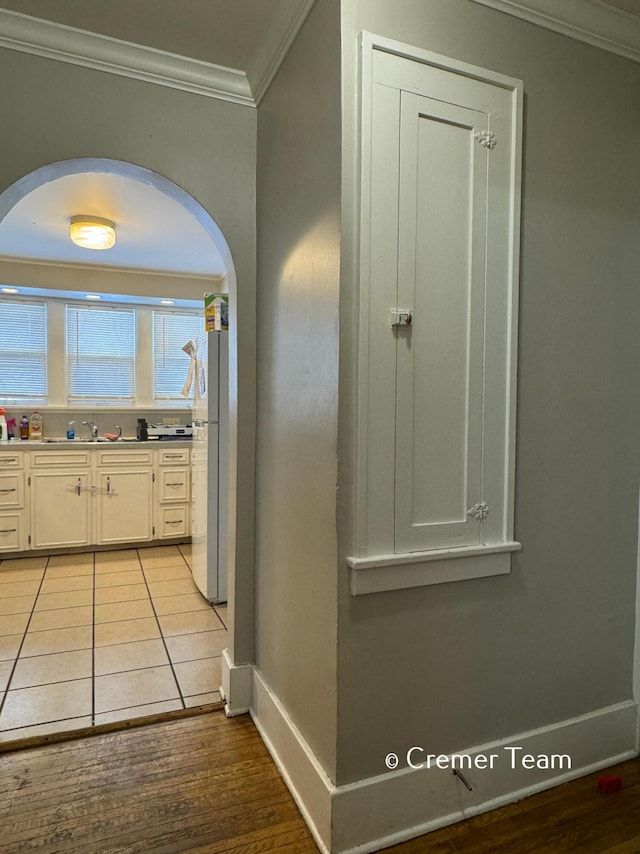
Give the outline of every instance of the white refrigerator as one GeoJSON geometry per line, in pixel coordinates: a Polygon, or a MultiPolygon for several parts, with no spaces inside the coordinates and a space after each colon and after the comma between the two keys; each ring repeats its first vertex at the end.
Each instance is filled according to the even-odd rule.
{"type": "Polygon", "coordinates": [[[228,488],[228,375],[229,371],[228,352],[228,332],[206,332],[206,338],[198,341],[198,359],[203,369],[197,380],[204,381],[194,402],[192,456],[192,569],[194,581],[205,598],[214,603],[227,602],[227,548],[228,488]]]}

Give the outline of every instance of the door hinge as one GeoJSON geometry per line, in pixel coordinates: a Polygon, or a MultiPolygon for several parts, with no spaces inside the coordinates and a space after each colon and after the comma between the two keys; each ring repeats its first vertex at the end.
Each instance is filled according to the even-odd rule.
{"type": "Polygon", "coordinates": [[[481,502],[474,505],[467,511],[467,515],[472,517],[478,520],[484,520],[489,513],[489,507],[485,502],[481,502]]]}
{"type": "Polygon", "coordinates": [[[390,309],[391,323],[391,329],[407,328],[411,326],[413,321],[413,312],[410,310],[404,310],[392,308],[390,309]]]}
{"type": "Polygon", "coordinates": [[[28,544],[31,544],[32,539],[30,534],[29,536],[28,534],[28,544]]]}
{"type": "Polygon", "coordinates": [[[152,482],[155,482],[155,472],[153,472],[152,475],[152,482]]]}
{"type": "Polygon", "coordinates": [[[28,486],[31,486],[31,476],[28,476],[28,486]]]}
{"type": "Polygon", "coordinates": [[[153,526],[152,529],[152,536],[155,536],[155,526],[153,526]]]}

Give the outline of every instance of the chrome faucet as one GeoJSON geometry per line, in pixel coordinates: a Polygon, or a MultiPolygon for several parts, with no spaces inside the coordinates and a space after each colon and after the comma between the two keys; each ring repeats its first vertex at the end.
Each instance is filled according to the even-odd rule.
{"type": "Polygon", "coordinates": [[[94,422],[90,421],[83,421],[82,424],[90,427],[91,433],[91,437],[95,439],[98,437],[98,427],[94,422]]]}

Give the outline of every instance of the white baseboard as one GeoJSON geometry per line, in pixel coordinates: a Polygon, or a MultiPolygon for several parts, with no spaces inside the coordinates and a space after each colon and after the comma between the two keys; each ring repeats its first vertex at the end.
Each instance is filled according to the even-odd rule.
{"type": "Polygon", "coordinates": [[[473,789],[470,793],[450,769],[397,770],[338,788],[334,796],[332,853],[337,854],[366,854],[522,798],[637,755],[636,736],[637,704],[630,701],[543,728],[515,735],[501,741],[457,751],[474,759],[478,754],[497,755],[494,770],[462,770],[473,789]],[[521,767],[511,768],[509,747],[523,747],[518,755],[570,755],[571,769],[527,770],[521,767]]]}
{"type": "Polygon", "coordinates": [[[225,714],[229,717],[247,713],[251,707],[252,689],[252,664],[236,665],[232,662],[227,649],[222,651],[221,670],[221,682],[220,692],[225,704],[225,714]]]}
{"type": "Polygon", "coordinates": [[[257,728],[287,785],[321,851],[325,854],[331,853],[331,801],[335,788],[302,735],[278,699],[266,684],[258,671],[253,669],[253,697],[251,715],[257,728]]]}
{"type": "MultiPolygon", "coordinates": [[[[462,772],[472,787],[470,793],[449,768],[409,769],[403,756],[397,769],[351,784],[335,787],[328,777],[284,707],[254,668],[251,715],[321,850],[327,854],[366,854],[406,840],[636,756],[637,704],[629,701],[542,728],[515,735],[501,741],[457,751],[473,764],[477,755],[496,756],[493,769],[462,768],[462,772]],[[528,769],[522,766],[522,754],[551,757],[569,756],[570,760],[549,760],[556,767],[528,769]],[[514,753],[506,748],[523,748],[514,753]]],[[[413,756],[416,764],[425,757],[417,752],[413,756]]]]}

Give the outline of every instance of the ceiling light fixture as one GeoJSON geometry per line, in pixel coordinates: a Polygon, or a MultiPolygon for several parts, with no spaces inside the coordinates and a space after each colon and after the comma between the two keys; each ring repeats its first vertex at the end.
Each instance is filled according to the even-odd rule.
{"type": "Polygon", "coordinates": [[[116,241],[115,224],[109,220],[87,215],[81,215],[70,218],[70,237],[75,244],[83,248],[94,249],[108,249],[114,246],[116,241]]]}
{"type": "Polygon", "coordinates": [[[3,293],[11,294],[15,294],[19,293],[19,289],[15,288],[7,287],[2,287],[2,289],[1,289],[3,293]]]}

